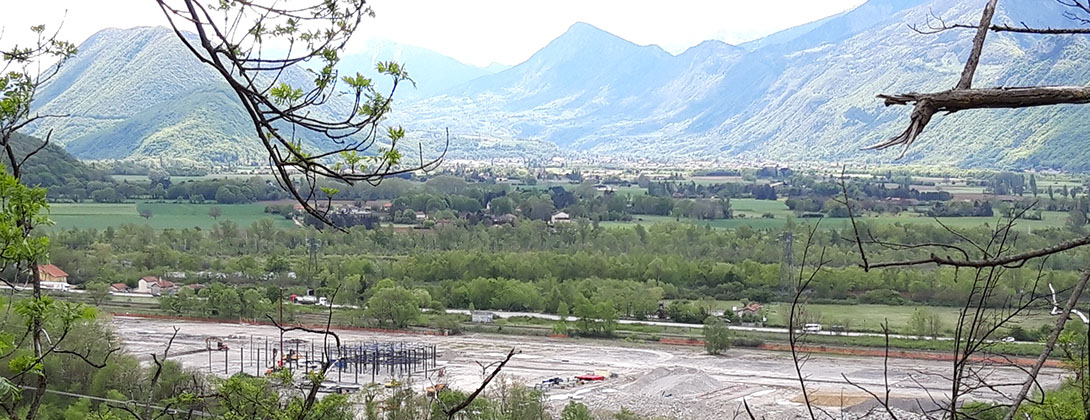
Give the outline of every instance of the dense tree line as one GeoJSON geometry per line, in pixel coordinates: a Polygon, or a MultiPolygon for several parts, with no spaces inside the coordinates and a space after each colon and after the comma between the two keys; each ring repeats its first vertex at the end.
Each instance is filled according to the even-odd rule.
{"type": "MultiPolygon", "coordinates": [[[[764,302],[783,298],[786,289],[783,274],[784,232],[791,231],[796,238],[805,236],[804,226],[792,224],[783,229],[762,231],[743,227],[732,230],[717,230],[695,225],[664,223],[627,229],[605,228],[584,221],[553,226],[537,221],[502,227],[446,225],[427,231],[396,233],[388,229],[350,229],[348,233],[276,228],[268,219],[243,227],[225,219],[210,229],[164,229],[127,225],[117,229],[57,231],[53,236],[52,261],[72,273],[72,282],[134,283],[141,277],[179,271],[191,273],[184,283],[220,281],[236,284],[256,284],[274,275],[291,285],[319,288],[355,283],[351,290],[365,290],[386,277],[398,284],[428,289],[448,307],[467,307],[556,311],[559,301],[552,298],[555,286],[571,309],[578,299],[569,290],[578,290],[585,299],[612,300],[618,305],[631,299],[599,297],[596,284],[606,284],[621,291],[633,284],[646,289],[659,288],[666,299],[749,299],[764,302]],[[288,270],[298,274],[294,279],[283,277],[288,270]]],[[[826,222],[813,241],[824,249],[828,265],[813,282],[813,298],[874,303],[915,302],[954,305],[968,292],[953,269],[927,268],[874,270],[866,273],[856,266],[858,256],[848,223],[826,222]]],[[[960,243],[964,240],[936,225],[867,225],[862,227],[894,243],[960,243]]],[[[1045,278],[1060,287],[1073,283],[1086,252],[1079,251],[1052,257],[1044,265],[1045,278]]],[[[1037,267],[1011,268],[995,294],[1012,297],[1027,290],[1037,267]]],[[[1020,235],[1018,249],[1029,249],[1074,237],[1072,231],[1043,229],[1020,235]]],[[[920,257],[922,251],[911,249],[877,249],[870,258],[888,260],[920,257]]],[[[991,230],[980,228],[967,231],[965,237],[986,240],[991,230]]],[[[363,302],[369,296],[358,292],[338,295],[347,302],[363,302]]],[[[638,316],[647,311],[616,306],[623,315],[638,316]]],[[[797,246],[795,260],[802,259],[797,246]]]]}

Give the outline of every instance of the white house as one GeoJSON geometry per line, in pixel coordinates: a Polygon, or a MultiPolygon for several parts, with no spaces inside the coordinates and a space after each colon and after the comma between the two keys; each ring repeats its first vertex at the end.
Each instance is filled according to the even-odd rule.
{"type": "Polygon", "coordinates": [[[571,221],[570,215],[565,212],[558,212],[552,216],[550,221],[554,224],[557,223],[566,223],[571,221]]]}
{"type": "Polygon", "coordinates": [[[168,293],[176,289],[176,285],[172,282],[153,276],[145,276],[138,281],[138,285],[134,292],[137,293],[149,294],[158,296],[164,293],[168,293]]]}

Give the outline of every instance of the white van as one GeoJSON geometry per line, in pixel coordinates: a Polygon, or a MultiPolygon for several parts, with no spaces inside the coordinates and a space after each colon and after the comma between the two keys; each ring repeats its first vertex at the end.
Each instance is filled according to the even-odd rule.
{"type": "Polygon", "coordinates": [[[822,330],[822,325],[820,324],[810,323],[812,324],[805,324],[803,330],[807,332],[818,332],[822,330]]]}

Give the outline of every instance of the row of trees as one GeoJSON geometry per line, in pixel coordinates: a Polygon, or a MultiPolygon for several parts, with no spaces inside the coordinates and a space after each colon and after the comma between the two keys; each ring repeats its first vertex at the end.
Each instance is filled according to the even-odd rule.
{"type": "MultiPolygon", "coordinates": [[[[784,235],[793,229],[758,231],[743,227],[727,231],[682,224],[664,223],[631,229],[608,229],[578,222],[551,227],[543,223],[526,223],[503,229],[474,226],[445,226],[426,233],[396,234],[385,229],[352,229],[348,234],[277,228],[265,219],[245,228],[223,220],[210,230],[180,229],[153,230],[149,227],[128,226],[100,231],[72,230],[55,233],[51,249],[54,262],[72,273],[72,282],[100,281],[107,283],[176,271],[221,273],[225,281],[246,284],[293,271],[298,275],[289,281],[301,286],[320,287],[349,281],[364,285],[385,277],[417,286],[432,286],[452,282],[468,287],[476,278],[488,279],[488,286],[505,293],[506,302],[514,302],[513,296],[547,296],[549,289],[526,292],[523,283],[596,279],[614,279],[660,287],[665,298],[691,298],[750,299],[764,302],[784,297],[784,235]],[[367,270],[343,268],[364,260],[367,270]]],[[[969,291],[955,280],[955,270],[937,268],[862,270],[856,264],[851,232],[827,225],[813,240],[826,248],[827,268],[814,279],[814,298],[897,304],[909,301],[934,304],[954,304],[969,291]]],[[[966,241],[940,228],[916,225],[868,226],[871,232],[898,244],[925,241],[956,244],[966,241]]],[[[1077,279],[1080,253],[1049,258],[1043,270],[1058,286],[1070,284],[1077,279]]],[[[1029,248],[1072,237],[1067,231],[1042,229],[1021,235],[1016,247],[1029,248]]],[[[1031,267],[1019,267],[999,285],[999,295],[1017,296],[1031,277],[1031,267]]],[[[448,307],[465,307],[472,299],[452,285],[443,291],[448,307]]],[[[917,249],[876,249],[875,257],[914,258],[923,257],[917,249]]],[[[498,308],[555,309],[555,303],[543,306],[529,298],[516,304],[500,302],[498,308]]],[[[986,238],[987,230],[979,229],[965,238],[986,238]]],[[[492,303],[476,298],[477,307],[494,307],[492,303]]]]}

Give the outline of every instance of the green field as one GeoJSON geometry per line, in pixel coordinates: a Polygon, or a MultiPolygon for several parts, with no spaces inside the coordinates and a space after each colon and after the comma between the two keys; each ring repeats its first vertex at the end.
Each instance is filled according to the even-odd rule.
{"type": "Polygon", "coordinates": [[[632,186],[627,186],[615,187],[615,193],[625,195],[643,195],[647,194],[647,189],[633,184],[632,186]]]}
{"type": "Polygon", "coordinates": [[[986,188],[978,186],[954,185],[943,185],[939,185],[933,186],[913,185],[912,188],[921,192],[927,192],[944,191],[956,196],[963,195],[975,195],[984,194],[986,188]]]}
{"type": "MultiPolygon", "coordinates": [[[[806,311],[820,315],[821,322],[827,329],[833,325],[845,325],[852,331],[880,331],[882,322],[888,322],[892,332],[907,333],[906,327],[916,308],[922,307],[938,315],[941,320],[942,328],[952,335],[953,329],[956,325],[960,308],[937,306],[905,305],[847,304],[806,304],[806,311]]],[[[764,305],[769,326],[786,326],[790,310],[790,303],[773,303],[764,305]]],[[[1038,328],[1042,325],[1052,325],[1056,320],[1045,310],[1026,311],[1024,316],[1019,319],[1019,325],[1028,330],[1038,328]]],[[[742,306],[740,301],[715,301],[713,305],[714,309],[730,310],[733,306],[742,306]]]]}
{"type": "Polygon", "coordinates": [[[689,181],[694,182],[699,185],[710,185],[726,183],[744,183],[743,176],[693,176],[686,180],[689,181]]]}
{"type": "MultiPolygon", "coordinates": [[[[745,225],[755,229],[773,229],[783,226],[788,217],[795,217],[794,212],[788,209],[782,200],[731,199],[731,206],[736,217],[732,219],[701,220],[663,216],[635,215],[632,222],[603,222],[602,226],[617,227],[633,227],[638,224],[651,224],[677,221],[716,228],[730,229],[745,225]],[[768,212],[774,216],[773,220],[760,217],[768,212]]],[[[938,225],[933,218],[910,212],[903,212],[896,215],[886,214],[879,215],[869,214],[862,216],[867,222],[885,224],[925,224],[938,225]]],[[[1065,212],[1043,211],[1041,220],[1019,220],[1016,227],[1030,231],[1064,226],[1069,215],[1065,212]]],[[[968,228],[986,225],[994,227],[997,222],[1006,222],[998,217],[948,217],[938,218],[942,223],[954,228],[968,228]]],[[[822,218],[820,223],[827,227],[841,227],[851,222],[845,218],[822,218]]],[[[809,223],[820,219],[795,219],[800,223],[809,223]]]]}
{"type": "Polygon", "coordinates": [[[139,206],[151,209],[152,215],[148,220],[138,215],[138,203],[54,203],[50,205],[50,216],[56,223],[55,229],[86,228],[104,229],[108,227],[116,227],[124,224],[149,225],[157,229],[199,227],[204,229],[218,222],[207,214],[210,207],[220,207],[222,214],[217,220],[230,220],[241,226],[248,226],[258,220],[267,218],[273,220],[278,227],[291,227],[292,222],[279,216],[264,213],[265,203],[227,205],[156,202],[139,203],[139,206]]]}
{"type": "MultiPolygon", "coordinates": [[[[211,180],[215,179],[232,180],[247,180],[253,177],[272,178],[272,174],[263,174],[259,175],[249,174],[210,174],[201,176],[170,176],[171,183],[178,183],[193,180],[211,180]]],[[[114,180],[120,182],[129,182],[146,186],[149,182],[149,178],[145,175],[110,175],[114,180]]]]}
{"type": "MultiPolygon", "coordinates": [[[[1069,215],[1065,212],[1057,212],[1043,211],[1041,220],[1019,220],[1016,225],[1022,229],[1043,229],[1064,226],[1069,215]]],[[[994,227],[997,222],[1007,222],[999,217],[947,217],[937,218],[943,223],[951,227],[976,227],[986,224],[994,227]]],[[[896,216],[890,215],[868,218],[868,220],[876,220],[880,223],[890,224],[895,223],[935,223],[935,219],[911,213],[902,213],[896,216]]]]}
{"type": "MultiPolygon", "coordinates": [[[[806,306],[807,311],[821,314],[822,323],[827,326],[848,324],[849,329],[879,331],[881,323],[888,322],[891,330],[907,333],[906,327],[913,313],[921,305],[905,305],[901,306],[860,304],[856,305],[828,304],[810,304],[806,306]]],[[[958,319],[959,308],[951,307],[924,307],[939,316],[942,321],[942,329],[951,335],[958,319]]],[[[1055,323],[1055,318],[1048,315],[1047,311],[1039,310],[1029,312],[1019,321],[1024,329],[1036,329],[1043,325],[1055,323]]],[[[767,305],[769,322],[775,325],[786,325],[790,309],[789,303],[767,305]]]]}

